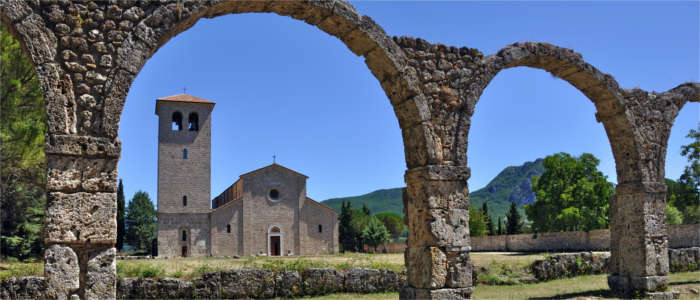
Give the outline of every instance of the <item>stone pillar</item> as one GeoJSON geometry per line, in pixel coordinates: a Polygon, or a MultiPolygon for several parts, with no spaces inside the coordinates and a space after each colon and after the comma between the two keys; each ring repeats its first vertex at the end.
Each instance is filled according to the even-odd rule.
{"type": "Polygon", "coordinates": [[[408,278],[408,286],[402,287],[400,293],[400,299],[469,299],[472,291],[472,268],[469,255],[470,249],[468,220],[469,222],[469,206],[467,181],[470,170],[466,167],[431,165],[408,170],[405,175],[407,187],[404,191],[404,212],[409,234],[405,254],[405,260],[408,278]]]}
{"type": "Polygon", "coordinates": [[[47,203],[44,234],[45,242],[47,246],[44,257],[44,269],[47,282],[47,297],[59,299],[116,299],[116,270],[114,245],[116,241],[116,170],[120,147],[119,142],[115,139],[69,135],[50,135],[45,144],[48,163],[47,174],[47,203]]]}
{"type": "Polygon", "coordinates": [[[668,256],[668,238],[665,218],[666,184],[662,182],[647,182],[643,183],[622,183],[617,186],[615,196],[611,197],[610,209],[611,213],[611,253],[610,274],[608,278],[608,283],[611,289],[627,297],[640,296],[656,296],[669,297],[671,293],[665,293],[668,289],[668,275],[669,271],[668,256]]]}

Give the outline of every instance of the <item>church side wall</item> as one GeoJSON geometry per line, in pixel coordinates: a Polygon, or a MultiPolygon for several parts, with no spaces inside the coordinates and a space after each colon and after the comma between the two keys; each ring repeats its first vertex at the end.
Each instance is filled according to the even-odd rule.
{"type": "Polygon", "coordinates": [[[240,244],[239,242],[243,235],[242,225],[242,206],[243,201],[239,200],[234,200],[236,201],[228,206],[217,209],[211,213],[211,221],[212,225],[211,229],[212,245],[212,256],[228,256],[241,255],[243,250],[239,248],[240,244]],[[231,224],[231,233],[227,232],[227,224],[231,224]]]}
{"type": "Polygon", "coordinates": [[[301,247],[301,251],[300,255],[311,255],[330,254],[337,253],[339,249],[337,245],[338,237],[337,215],[325,208],[310,202],[313,200],[306,200],[301,211],[300,233],[301,247]],[[319,232],[318,225],[322,225],[322,232],[319,232]]]}
{"type": "Polygon", "coordinates": [[[209,214],[164,214],[158,213],[158,257],[181,257],[182,246],[187,246],[188,256],[209,256],[210,237],[209,224],[209,214]],[[188,232],[186,241],[182,241],[180,230],[186,229],[188,232]]]}
{"type": "Polygon", "coordinates": [[[282,231],[282,241],[281,254],[286,255],[298,255],[298,208],[300,198],[306,197],[305,188],[305,178],[277,168],[268,168],[246,176],[242,178],[244,190],[243,216],[244,236],[243,242],[244,246],[243,255],[268,254],[268,229],[273,225],[278,225],[282,231]],[[267,197],[271,188],[279,190],[279,201],[272,201],[267,197]]]}

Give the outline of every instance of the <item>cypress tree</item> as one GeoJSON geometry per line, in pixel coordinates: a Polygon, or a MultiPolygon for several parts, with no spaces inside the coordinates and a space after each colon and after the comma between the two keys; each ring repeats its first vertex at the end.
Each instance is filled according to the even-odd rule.
{"type": "Polygon", "coordinates": [[[124,188],[123,183],[121,178],[119,182],[117,194],[117,204],[118,208],[117,213],[117,237],[116,248],[121,251],[124,243],[125,225],[124,219],[125,215],[125,203],[124,188]]]}
{"type": "Polygon", "coordinates": [[[507,234],[517,234],[521,232],[521,228],[522,224],[520,220],[521,220],[521,217],[517,209],[515,202],[511,202],[511,206],[509,211],[508,211],[506,215],[507,219],[506,226],[507,234]]]}
{"type": "Polygon", "coordinates": [[[494,230],[494,226],[493,226],[491,217],[488,211],[488,206],[486,200],[482,205],[482,209],[484,216],[486,220],[486,225],[488,233],[488,235],[493,235],[495,234],[494,230]]]}
{"type": "Polygon", "coordinates": [[[371,212],[369,208],[367,207],[365,203],[363,203],[362,211],[365,215],[370,216],[371,216],[371,212]]]}
{"type": "Polygon", "coordinates": [[[497,233],[498,235],[502,235],[503,234],[502,227],[502,221],[500,216],[498,219],[498,229],[497,233]]]}

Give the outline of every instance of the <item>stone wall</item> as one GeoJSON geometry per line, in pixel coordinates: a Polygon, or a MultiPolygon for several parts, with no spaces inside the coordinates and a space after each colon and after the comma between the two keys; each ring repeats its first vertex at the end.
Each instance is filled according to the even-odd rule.
{"type": "MultiPolygon", "coordinates": [[[[472,251],[506,251],[531,252],[574,251],[610,250],[610,229],[594,230],[588,232],[564,232],[544,233],[538,234],[535,239],[532,234],[505,235],[499,236],[489,236],[471,237],[472,241],[472,251]]],[[[700,246],[700,224],[688,224],[686,225],[670,225],[668,230],[669,238],[669,248],[675,248],[695,247],[700,246]]]]}
{"type": "MultiPolygon", "coordinates": [[[[609,273],[610,254],[606,253],[599,254],[595,254],[591,252],[581,252],[575,253],[555,254],[543,260],[536,260],[531,266],[531,271],[537,280],[541,281],[545,281],[581,275],[598,274],[609,273]]],[[[679,272],[696,271],[700,270],[700,247],[691,247],[693,248],[671,249],[668,250],[669,262],[671,272],[679,272]]]]}
{"type": "Polygon", "coordinates": [[[187,247],[187,256],[206,256],[210,255],[209,250],[210,241],[209,220],[209,215],[206,213],[202,214],[158,214],[158,257],[181,257],[183,245],[187,247]],[[186,230],[187,234],[186,241],[182,241],[181,230],[186,230]]]}
{"type": "Polygon", "coordinates": [[[213,256],[227,256],[242,255],[243,241],[243,226],[242,211],[243,201],[238,199],[214,210],[210,213],[211,221],[211,251],[213,256]],[[227,232],[227,225],[231,225],[231,233],[227,232]]]}
{"type": "Polygon", "coordinates": [[[300,228],[299,232],[300,246],[300,251],[299,255],[328,254],[338,253],[339,249],[338,244],[338,213],[330,208],[311,199],[307,198],[304,202],[300,214],[300,228]]]}

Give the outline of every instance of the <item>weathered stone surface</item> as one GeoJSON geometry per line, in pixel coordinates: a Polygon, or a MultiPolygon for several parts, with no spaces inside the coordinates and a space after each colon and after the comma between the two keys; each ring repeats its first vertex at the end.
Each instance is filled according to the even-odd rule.
{"type": "Polygon", "coordinates": [[[50,154],[71,155],[87,157],[98,157],[119,158],[121,149],[121,142],[117,139],[104,138],[88,136],[64,135],[48,135],[45,145],[45,153],[50,154]]]}
{"type": "Polygon", "coordinates": [[[417,288],[406,286],[401,288],[399,296],[400,299],[440,299],[455,300],[470,299],[472,288],[457,288],[453,289],[449,288],[441,289],[429,289],[417,288]]]}
{"type": "Polygon", "coordinates": [[[381,271],[374,269],[358,268],[354,268],[345,272],[344,291],[352,293],[375,293],[380,290],[379,283],[381,276],[381,271]]]}
{"type": "Polygon", "coordinates": [[[595,255],[590,252],[581,252],[579,253],[572,253],[552,255],[544,260],[536,260],[531,266],[531,270],[537,280],[544,281],[582,275],[607,273],[610,256],[609,254],[595,255]]]}
{"type": "Polygon", "coordinates": [[[221,276],[220,272],[207,272],[202,274],[201,278],[196,279],[193,284],[195,291],[195,298],[221,298],[221,276]]]}
{"type": "Polygon", "coordinates": [[[243,298],[247,297],[258,298],[270,298],[275,296],[275,276],[274,272],[267,270],[230,270],[221,272],[221,289],[223,298],[243,298]]]}
{"type": "Polygon", "coordinates": [[[330,268],[313,268],[302,271],[302,283],[305,295],[320,295],[338,292],[342,292],[344,287],[344,274],[340,271],[330,268]]]}
{"type": "Polygon", "coordinates": [[[85,282],[83,289],[85,299],[114,299],[116,296],[117,285],[116,264],[116,248],[108,248],[91,251],[87,253],[86,273],[85,282]]]}
{"type": "Polygon", "coordinates": [[[60,299],[67,299],[71,294],[76,292],[79,288],[80,269],[78,257],[74,251],[68,246],[58,244],[54,244],[46,248],[44,252],[44,274],[47,284],[47,288],[45,292],[45,296],[60,299]]]}
{"type": "Polygon", "coordinates": [[[173,278],[159,278],[157,281],[158,298],[167,299],[186,299],[192,297],[193,293],[193,284],[189,281],[173,278]]]}
{"type": "Polygon", "coordinates": [[[44,277],[28,276],[26,277],[11,277],[4,280],[0,283],[0,298],[5,299],[39,299],[53,297],[44,294],[47,289],[47,283],[44,277]]]}
{"type": "Polygon", "coordinates": [[[47,173],[47,189],[52,191],[75,192],[81,191],[98,192],[116,192],[117,178],[117,159],[87,158],[64,156],[49,155],[47,173]]]}
{"type": "Polygon", "coordinates": [[[75,242],[105,244],[113,244],[116,240],[116,193],[89,193],[85,192],[73,193],[52,192],[48,194],[46,215],[45,239],[47,243],[75,242]]]}
{"type": "Polygon", "coordinates": [[[446,251],[447,261],[447,270],[446,285],[447,287],[456,288],[471,287],[473,282],[472,275],[472,266],[470,260],[469,252],[457,250],[458,251],[446,251]]]}
{"type": "Polygon", "coordinates": [[[409,285],[413,287],[431,289],[445,287],[448,273],[447,256],[439,247],[407,247],[405,251],[405,262],[407,270],[408,280],[409,285]]]}
{"type": "Polygon", "coordinates": [[[282,271],[277,273],[275,279],[275,296],[284,298],[297,296],[302,294],[303,290],[302,281],[301,276],[298,271],[282,271]]]}

